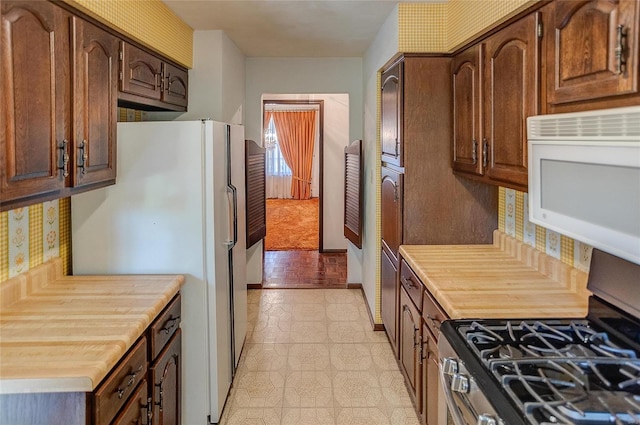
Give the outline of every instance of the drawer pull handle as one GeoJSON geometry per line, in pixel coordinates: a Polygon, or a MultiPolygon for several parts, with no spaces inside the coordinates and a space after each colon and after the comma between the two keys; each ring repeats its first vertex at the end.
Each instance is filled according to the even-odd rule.
{"type": "Polygon", "coordinates": [[[70,157],[68,151],[68,145],[69,143],[67,139],[62,140],[62,146],[61,146],[57,148],[61,151],[62,159],[62,167],[58,168],[58,169],[62,171],[62,174],[65,178],[69,176],[69,163],[70,157]]]}
{"type": "Polygon", "coordinates": [[[122,398],[127,389],[128,388],[132,386],[135,382],[137,374],[143,370],[143,365],[142,365],[137,368],[138,369],[131,373],[125,376],[126,381],[127,382],[122,384],[118,387],[116,391],[119,399],[123,399],[122,398]]]}
{"type": "Polygon", "coordinates": [[[404,277],[403,275],[402,280],[402,282],[409,288],[414,289],[412,288],[417,288],[417,286],[410,277],[404,277]]]}
{"type": "Polygon", "coordinates": [[[624,53],[627,35],[627,33],[623,25],[617,25],[617,39],[615,51],[616,63],[616,73],[620,75],[624,73],[626,69],[626,60],[624,57],[624,53]]]}
{"type": "Polygon", "coordinates": [[[180,320],[180,316],[179,315],[172,318],[169,318],[165,323],[163,328],[159,331],[165,334],[169,334],[172,330],[174,328],[177,326],[180,320]]]}
{"type": "Polygon", "coordinates": [[[159,401],[154,403],[157,406],[159,406],[159,411],[162,411],[163,409],[163,382],[161,381],[160,383],[156,384],[155,383],[155,387],[159,389],[159,401]]]}
{"type": "Polygon", "coordinates": [[[433,327],[439,330],[441,326],[442,321],[438,319],[431,316],[432,315],[427,314],[427,318],[431,323],[433,327]]]}
{"type": "Polygon", "coordinates": [[[88,165],[88,158],[89,160],[88,151],[88,141],[83,139],[81,143],[80,141],[79,150],[83,151],[80,157],[81,163],[80,161],[79,167],[82,171],[81,170],[82,174],[86,174],[88,165]]]}

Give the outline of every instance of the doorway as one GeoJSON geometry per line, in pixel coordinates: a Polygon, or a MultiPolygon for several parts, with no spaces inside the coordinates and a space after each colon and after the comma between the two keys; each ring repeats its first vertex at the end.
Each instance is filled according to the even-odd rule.
{"type": "Polygon", "coordinates": [[[266,149],[266,201],[267,235],[265,239],[265,251],[323,251],[322,224],[323,210],[322,187],[324,105],[324,100],[263,100],[263,120],[264,124],[263,145],[266,149]],[[308,119],[314,119],[313,151],[307,146],[300,147],[301,151],[296,151],[298,145],[283,145],[285,136],[291,139],[291,129],[283,130],[284,124],[280,120],[276,126],[277,115],[301,115],[296,113],[307,113],[308,119]],[[309,177],[300,173],[291,172],[291,163],[310,153],[313,158],[309,177]],[[282,131],[289,131],[288,135],[278,135],[277,127],[282,131]],[[306,186],[307,193],[299,193],[297,189],[306,186]],[[297,114],[287,114],[293,111],[297,114]]]}

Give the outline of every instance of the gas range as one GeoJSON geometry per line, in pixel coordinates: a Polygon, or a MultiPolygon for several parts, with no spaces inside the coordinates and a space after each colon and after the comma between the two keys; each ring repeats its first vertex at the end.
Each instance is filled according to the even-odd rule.
{"type": "Polygon", "coordinates": [[[589,301],[589,315],[583,319],[481,320],[456,320],[443,323],[439,343],[441,362],[441,378],[450,413],[456,425],[481,425],[614,424],[619,425],[640,424],[640,319],[635,309],[620,310],[619,305],[640,307],[640,266],[627,262],[621,263],[607,254],[594,250],[594,262],[614,262],[617,272],[623,271],[623,278],[633,278],[625,284],[615,283],[613,288],[627,288],[617,294],[625,300],[615,305],[602,298],[616,301],[609,290],[600,290],[604,273],[596,267],[595,272],[590,274],[589,288],[594,294],[589,301]]]}

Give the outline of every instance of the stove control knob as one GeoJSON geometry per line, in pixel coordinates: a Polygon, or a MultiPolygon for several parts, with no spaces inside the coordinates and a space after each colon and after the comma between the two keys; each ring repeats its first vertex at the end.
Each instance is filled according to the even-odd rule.
{"type": "Polygon", "coordinates": [[[493,416],[486,414],[481,414],[483,415],[479,415],[477,423],[477,425],[497,425],[497,421],[493,416]]]}
{"type": "Polygon", "coordinates": [[[448,375],[452,375],[458,373],[458,363],[456,359],[449,357],[442,359],[442,370],[444,374],[448,375]]]}
{"type": "Polygon", "coordinates": [[[463,393],[468,393],[470,385],[469,384],[469,378],[464,375],[456,373],[452,375],[451,386],[452,391],[463,393]]]}

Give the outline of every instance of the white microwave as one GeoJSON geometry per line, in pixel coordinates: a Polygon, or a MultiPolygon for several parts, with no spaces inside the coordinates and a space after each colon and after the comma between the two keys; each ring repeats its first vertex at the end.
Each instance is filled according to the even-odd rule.
{"type": "Polygon", "coordinates": [[[527,119],[528,139],[529,221],[640,265],[640,106],[630,107],[575,113],[535,116],[527,119]]]}

